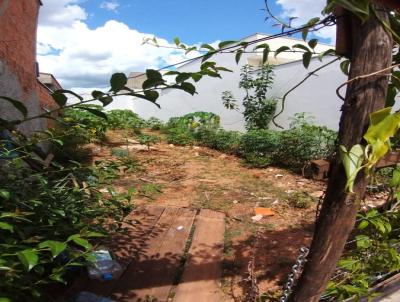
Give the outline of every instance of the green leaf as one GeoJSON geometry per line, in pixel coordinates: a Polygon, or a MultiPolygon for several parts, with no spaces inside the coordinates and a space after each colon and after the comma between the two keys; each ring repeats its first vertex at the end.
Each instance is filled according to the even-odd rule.
{"type": "Polygon", "coordinates": [[[191,74],[189,73],[181,73],[176,77],[175,81],[178,83],[183,82],[190,78],[191,76],[191,74]]]}
{"type": "Polygon", "coordinates": [[[81,106],[78,106],[74,108],[77,108],[88,111],[90,113],[99,117],[107,120],[108,119],[107,115],[103,112],[99,110],[87,107],[81,106]]]}
{"type": "Polygon", "coordinates": [[[10,192],[3,189],[0,189],[0,197],[6,200],[9,200],[11,196],[10,192]]]}
{"type": "Polygon", "coordinates": [[[181,43],[180,39],[177,37],[176,36],[173,40],[176,45],[179,46],[181,43]]]}
{"type": "Polygon", "coordinates": [[[70,236],[67,241],[72,241],[76,244],[84,248],[86,249],[84,250],[88,250],[92,249],[92,245],[85,239],[81,238],[79,234],[75,234],[70,236]]]}
{"type": "Polygon", "coordinates": [[[308,43],[309,46],[313,49],[317,46],[318,42],[318,39],[311,39],[308,43]]]}
{"type": "Polygon", "coordinates": [[[104,107],[110,104],[111,102],[112,104],[113,98],[110,96],[106,96],[99,98],[99,100],[103,105],[104,107]]]}
{"type": "Polygon", "coordinates": [[[126,85],[128,80],[125,74],[123,73],[117,73],[113,74],[110,80],[111,87],[111,91],[116,92],[118,92],[122,90],[126,85]]]}
{"type": "Polygon", "coordinates": [[[152,102],[154,102],[158,99],[159,95],[159,93],[157,91],[147,90],[145,92],[144,90],[144,94],[146,98],[146,99],[152,102]]]}
{"type": "Polygon", "coordinates": [[[32,250],[33,249],[29,249],[17,253],[17,257],[18,257],[20,261],[23,265],[26,271],[30,271],[35,265],[37,265],[39,258],[36,251],[32,250]]]}
{"type": "Polygon", "coordinates": [[[291,47],[294,49],[295,49],[295,48],[303,50],[307,52],[311,52],[311,50],[306,46],[302,44],[296,44],[291,47]]]}
{"type": "Polygon", "coordinates": [[[99,99],[101,98],[106,94],[101,91],[95,90],[91,93],[91,94],[94,99],[99,99]]]}
{"type": "Polygon", "coordinates": [[[340,63],[340,67],[343,73],[348,76],[349,75],[350,61],[351,60],[346,60],[340,63]]]}
{"type": "Polygon", "coordinates": [[[303,64],[306,69],[309,67],[311,61],[312,55],[312,53],[311,52],[307,52],[303,54],[303,64]]]}
{"type": "Polygon", "coordinates": [[[366,220],[364,220],[358,225],[358,229],[361,230],[365,229],[369,224],[370,223],[366,220]]]}
{"type": "Polygon", "coordinates": [[[372,243],[370,238],[368,236],[364,235],[358,235],[357,237],[356,235],[356,240],[357,248],[361,249],[365,249],[371,247],[372,243]]]}
{"type": "Polygon", "coordinates": [[[60,90],[56,90],[55,93],[70,94],[74,96],[80,100],[81,102],[83,99],[83,97],[72,91],[71,90],[59,89],[60,90]]]}
{"type": "Polygon", "coordinates": [[[278,48],[275,52],[275,57],[278,57],[276,56],[283,52],[291,50],[290,49],[290,47],[286,46],[282,46],[278,48]]]}
{"type": "Polygon", "coordinates": [[[348,192],[353,193],[353,185],[357,175],[361,168],[365,157],[364,152],[364,147],[360,145],[354,145],[349,152],[342,144],[339,148],[341,157],[345,171],[347,179],[346,188],[345,188],[348,192]]]}
{"type": "Polygon", "coordinates": [[[68,99],[65,95],[59,92],[56,91],[51,94],[51,95],[54,101],[61,107],[65,105],[67,103],[68,99]]]}
{"type": "Polygon", "coordinates": [[[240,49],[236,52],[235,59],[236,63],[238,64],[242,56],[244,51],[241,49],[240,49]]]}
{"type": "Polygon", "coordinates": [[[86,232],[88,233],[84,233],[83,235],[88,238],[93,238],[91,237],[98,238],[105,237],[105,234],[104,234],[97,232],[86,232]]]}
{"type": "MultiPolygon", "coordinates": [[[[138,98],[144,99],[151,102],[159,108],[161,106],[154,101],[151,100],[155,99],[155,95],[156,94],[152,95],[153,92],[156,92],[158,96],[158,92],[154,91],[147,91],[147,95],[144,95],[135,93],[131,93],[130,95],[131,95],[138,98]]],[[[144,93],[146,94],[146,92],[144,93]]]]}
{"type": "Polygon", "coordinates": [[[161,85],[165,84],[165,81],[163,79],[149,78],[143,82],[142,87],[143,89],[147,89],[161,85]]]}
{"type": "Polygon", "coordinates": [[[302,30],[302,38],[305,42],[306,41],[309,33],[309,28],[306,28],[302,30]]]}
{"type": "Polygon", "coordinates": [[[190,83],[186,82],[185,82],[181,84],[181,88],[186,92],[192,94],[190,95],[194,95],[196,93],[196,89],[194,85],[190,83]]]}
{"type": "Polygon", "coordinates": [[[319,54],[318,57],[318,58],[321,62],[323,58],[324,57],[331,54],[333,55],[335,54],[335,50],[333,49],[329,49],[319,54]]]}
{"type": "Polygon", "coordinates": [[[385,102],[385,107],[390,107],[394,106],[396,98],[398,92],[396,87],[392,84],[389,84],[388,89],[387,96],[385,102]]]}
{"type": "Polygon", "coordinates": [[[393,172],[392,178],[389,183],[389,186],[393,188],[396,188],[400,186],[400,168],[398,167],[394,169],[393,172]]]}
{"type": "Polygon", "coordinates": [[[268,60],[269,55],[270,51],[270,50],[269,46],[266,46],[263,51],[263,64],[265,64],[268,60]]]}
{"type": "Polygon", "coordinates": [[[197,82],[201,80],[202,76],[200,73],[192,73],[191,76],[194,81],[197,82]]]}
{"type": "Polygon", "coordinates": [[[147,69],[146,72],[147,79],[158,80],[162,80],[162,76],[160,72],[157,70],[151,69],[147,69]]]}
{"type": "Polygon", "coordinates": [[[236,41],[232,41],[232,40],[230,41],[223,41],[218,44],[219,49],[220,49],[228,45],[230,45],[238,42],[236,41]]]}
{"type": "Polygon", "coordinates": [[[12,302],[9,298],[1,297],[0,298],[0,302],[12,302]]]}
{"type": "Polygon", "coordinates": [[[9,97],[4,96],[0,96],[0,99],[7,101],[13,105],[15,109],[16,109],[25,117],[26,117],[28,113],[27,109],[23,103],[19,101],[9,97]]]}
{"type": "Polygon", "coordinates": [[[5,230],[7,230],[11,232],[12,234],[14,231],[14,227],[11,225],[7,223],[1,222],[0,223],[0,229],[5,230]]]}
{"type": "Polygon", "coordinates": [[[208,49],[209,50],[213,52],[215,51],[215,48],[208,44],[202,44],[200,48],[208,49]]]}
{"type": "Polygon", "coordinates": [[[39,244],[38,247],[41,248],[49,248],[52,254],[53,258],[57,257],[57,256],[67,248],[67,244],[64,242],[54,241],[48,240],[50,241],[45,241],[39,244]]]}

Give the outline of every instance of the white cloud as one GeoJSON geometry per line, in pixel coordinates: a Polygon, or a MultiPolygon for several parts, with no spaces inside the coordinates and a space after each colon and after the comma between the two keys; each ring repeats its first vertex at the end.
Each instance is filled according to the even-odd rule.
{"type": "Polygon", "coordinates": [[[103,1],[100,6],[100,8],[115,12],[117,12],[117,8],[121,5],[116,1],[103,1]]]}
{"type": "MultiPolygon", "coordinates": [[[[142,45],[143,38],[152,38],[153,35],[140,32],[127,26],[126,24],[113,20],[108,21],[102,26],[92,29],[85,23],[86,13],[76,0],[46,0],[43,8],[48,6],[44,14],[42,10],[38,30],[38,61],[43,72],[53,73],[65,88],[80,87],[99,87],[106,86],[112,73],[117,72],[124,72],[128,74],[133,71],[143,71],[147,68],[158,68],[167,65],[176,63],[188,58],[182,51],[165,48],[159,48],[149,45],[142,45]],[[56,19],[61,12],[63,18],[56,19]],[[76,14],[78,10],[80,14],[76,14]]],[[[157,37],[158,44],[164,46],[175,46],[164,39],[157,37]]],[[[194,52],[188,55],[192,57],[199,55],[194,52]]]]}
{"type": "Polygon", "coordinates": [[[87,14],[82,7],[78,6],[79,0],[43,0],[43,5],[40,10],[39,19],[39,24],[42,26],[63,27],[67,27],[72,25],[75,21],[80,20],[86,20],[87,14]]]}
{"type": "MultiPolygon", "coordinates": [[[[301,0],[297,1],[289,0],[276,0],[276,3],[282,6],[283,11],[282,14],[283,17],[298,17],[293,22],[294,25],[299,25],[303,24],[309,20],[314,17],[320,17],[322,11],[326,4],[326,0],[301,0]]],[[[320,30],[316,35],[326,39],[330,39],[333,44],[334,40],[335,42],[336,30],[335,26],[331,26],[320,30]]]]}

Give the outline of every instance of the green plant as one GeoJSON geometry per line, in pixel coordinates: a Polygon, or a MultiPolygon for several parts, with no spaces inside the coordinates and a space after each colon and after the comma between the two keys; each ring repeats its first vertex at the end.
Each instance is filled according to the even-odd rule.
{"type": "Polygon", "coordinates": [[[150,150],[150,146],[156,144],[158,141],[159,143],[159,138],[157,136],[146,134],[140,134],[138,137],[139,143],[147,146],[148,150],[150,150]]]}
{"type": "MultiPolygon", "coordinates": [[[[263,129],[267,129],[276,111],[276,99],[272,98],[267,98],[267,92],[272,87],[274,74],[273,73],[273,66],[265,63],[256,74],[252,65],[243,65],[240,77],[239,88],[245,89],[245,96],[242,101],[244,109],[243,115],[246,122],[246,130],[263,129]]],[[[224,105],[227,109],[239,110],[232,92],[224,91],[222,97],[224,105]]]]}
{"type": "Polygon", "coordinates": [[[352,248],[347,250],[338,263],[338,267],[337,272],[329,283],[325,295],[329,298],[328,301],[340,301],[353,296],[358,297],[372,295],[369,291],[374,284],[382,279],[385,274],[400,271],[400,254],[398,250],[399,243],[398,234],[399,236],[398,226],[399,212],[392,212],[380,213],[375,209],[366,212],[358,215],[358,219],[357,232],[354,240],[355,244],[352,248]]]}
{"type": "Polygon", "coordinates": [[[300,191],[289,195],[288,198],[288,202],[290,206],[301,209],[308,208],[316,201],[314,197],[309,194],[308,192],[304,191],[300,191]]]}
{"type": "Polygon", "coordinates": [[[106,198],[95,189],[104,180],[99,176],[100,172],[97,167],[90,169],[74,164],[67,168],[50,168],[44,173],[39,173],[23,163],[22,158],[14,158],[1,168],[0,190],[0,291],[2,296],[17,301],[45,301],[42,290],[47,284],[57,282],[65,283],[74,269],[86,265],[86,261],[91,261],[91,252],[95,243],[108,232],[106,230],[117,229],[120,221],[131,208],[130,200],[123,198],[106,198]]]}
{"type": "Polygon", "coordinates": [[[160,130],[165,126],[163,121],[155,117],[150,117],[146,122],[146,126],[152,130],[160,130]]]}
{"type": "Polygon", "coordinates": [[[195,133],[195,137],[196,141],[201,145],[217,150],[233,154],[237,154],[240,143],[240,141],[242,134],[236,131],[228,131],[221,129],[215,130],[201,129],[195,133]]]}
{"type": "Polygon", "coordinates": [[[112,110],[107,112],[108,124],[110,129],[123,129],[127,130],[132,129],[140,129],[145,127],[146,125],[146,121],[141,118],[135,113],[130,110],[125,110],[115,109],[117,110],[112,110]]]}
{"type": "Polygon", "coordinates": [[[269,165],[275,163],[276,152],[281,144],[280,132],[271,130],[251,130],[245,134],[241,137],[240,146],[239,148],[241,156],[245,159],[246,164],[250,166],[257,167],[264,167],[269,165]]]}

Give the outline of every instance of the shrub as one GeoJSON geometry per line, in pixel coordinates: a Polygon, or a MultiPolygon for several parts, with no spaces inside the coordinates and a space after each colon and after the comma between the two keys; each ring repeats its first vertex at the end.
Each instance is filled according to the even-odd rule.
{"type": "MultiPolygon", "coordinates": [[[[94,243],[99,241],[98,237],[102,237],[107,231],[118,227],[118,223],[130,209],[129,198],[115,193],[109,198],[104,198],[95,188],[100,182],[102,177],[98,166],[86,169],[76,165],[67,168],[51,167],[42,173],[33,170],[19,158],[14,158],[1,167],[0,179],[0,298],[16,301],[48,301],[47,297],[43,296],[43,287],[51,283],[64,283],[70,274],[75,274],[76,269],[90,261],[94,243]]],[[[115,174],[117,170],[108,170],[108,175],[115,174]]]]}
{"type": "MultiPolygon", "coordinates": [[[[65,136],[65,138],[69,144],[75,144],[88,143],[93,141],[100,140],[104,139],[106,131],[108,127],[108,122],[103,118],[97,116],[85,110],[77,108],[70,109],[63,111],[60,122],[58,125],[59,129],[58,133],[63,133],[65,136]]],[[[82,105],[82,107],[86,107],[90,109],[95,109],[102,112],[102,107],[94,105],[82,105]]]]}
{"type": "Polygon", "coordinates": [[[168,129],[166,139],[167,137],[167,142],[171,144],[184,146],[187,145],[193,145],[195,141],[194,137],[192,132],[188,131],[187,129],[181,128],[177,127],[179,128],[174,128],[168,129]]]}
{"type": "Polygon", "coordinates": [[[148,150],[150,150],[150,146],[157,143],[159,140],[160,139],[156,136],[147,134],[141,134],[138,136],[139,142],[139,143],[147,146],[148,150]]]}
{"type": "Polygon", "coordinates": [[[280,132],[271,130],[251,130],[242,136],[240,143],[239,151],[241,155],[245,160],[248,165],[255,167],[264,167],[275,163],[276,153],[281,143],[280,132]]]}
{"type": "Polygon", "coordinates": [[[195,135],[197,142],[201,145],[217,150],[237,155],[241,137],[242,133],[235,131],[227,131],[222,129],[214,130],[200,129],[195,135]]]}
{"type": "Polygon", "coordinates": [[[275,160],[277,164],[296,170],[300,169],[309,161],[322,158],[330,158],[335,150],[335,143],[337,135],[336,132],[324,127],[315,126],[306,124],[300,127],[280,132],[281,139],[281,143],[275,156],[275,160]]]}
{"type": "Polygon", "coordinates": [[[165,126],[163,121],[155,117],[150,117],[146,122],[146,126],[152,130],[160,130],[165,126]]]}
{"type": "Polygon", "coordinates": [[[110,129],[140,129],[145,127],[146,125],[146,121],[141,118],[135,113],[130,110],[122,110],[116,109],[118,110],[112,110],[107,113],[108,120],[108,124],[110,129]]]}

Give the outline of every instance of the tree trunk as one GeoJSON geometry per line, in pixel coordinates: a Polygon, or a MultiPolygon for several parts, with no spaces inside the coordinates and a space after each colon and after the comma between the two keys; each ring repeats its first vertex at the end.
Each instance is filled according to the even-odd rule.
{"type": "MultiPolygon", "coordinates": [[[[296,287],[290,299],[293,302],[314,302],[319,301],[321,295],[324,291],[341,255],[347,239],[355,224],[355,219],[360,203],[364,196],[367,180],[363,173],[359,173],[354,185],[354,194],[348,194],[344,192],[346,177],[344,169],[337,156],[331,168],[331,174],[319,218],[316,224],[315,231],[307,263],[296,287]]],[[[339,143],[349,149],[356,144],[363,143],[363,136],[368,126],[370,113],[383,108],[388,86],[388,76],[381,75],[351,82],[347,89],[345,101],[343,105],[339,128],[339,143]]],[[[353,15],[351,25],[353,40],[353,49],[351,61],[350,79],[375,72],[390,66],[392,62],[392,39],[390,34],[385,31],[380,21],[372,14],[367,22],[363,23],[353,15]]],[[[380,19],[388,22],[388,11],[381,7],[375,6],[380,19]]]]}

